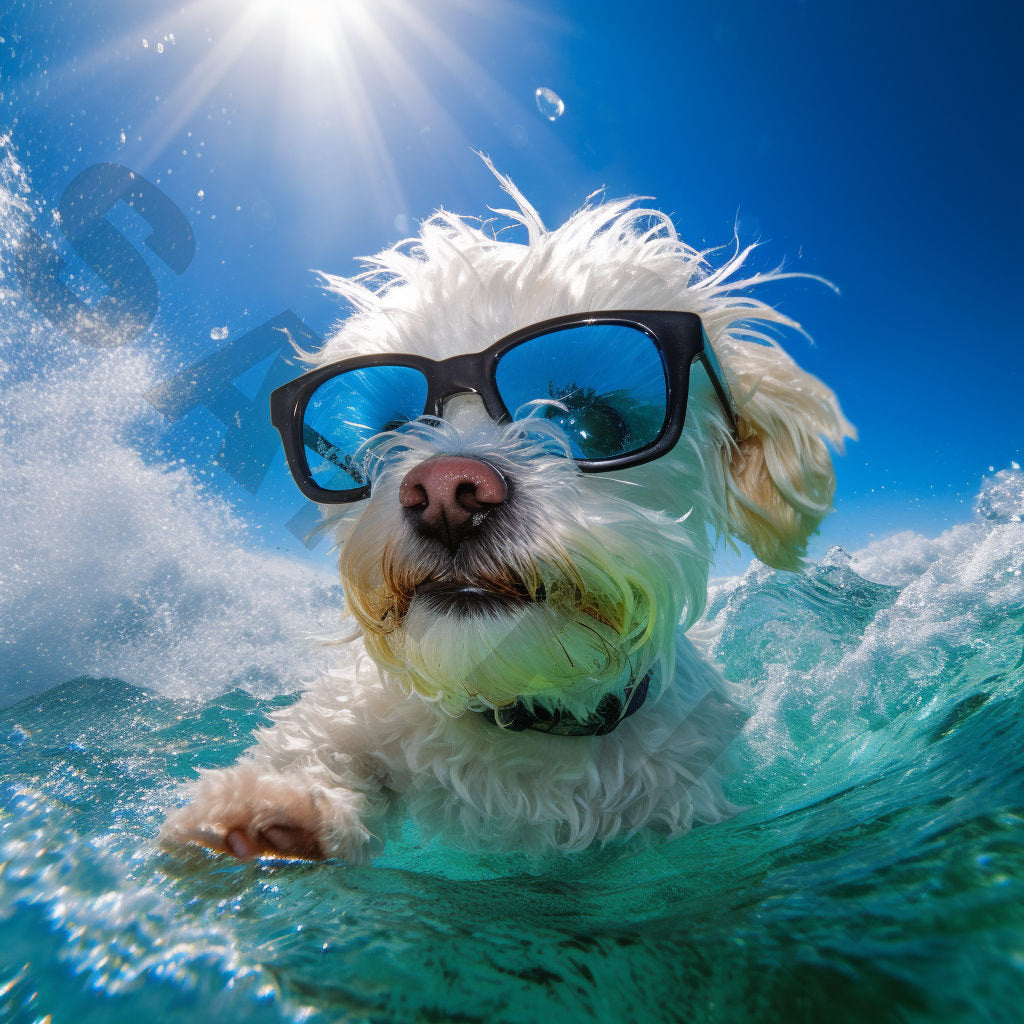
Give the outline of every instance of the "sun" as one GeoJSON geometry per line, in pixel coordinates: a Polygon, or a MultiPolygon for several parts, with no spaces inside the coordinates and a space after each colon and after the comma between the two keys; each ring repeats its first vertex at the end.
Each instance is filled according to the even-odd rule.
{"type": "Polygon", "coordinates": [[[272,160],[287,174],[297,174],[315,149],[318,167],[331,167],[336,175],[357,174],[367,201],[396,213],[406,208],[397,165],[413,139],[427,139],[440,152],[463,154],[482,145],[478,137],[467,138],[466,124],[485,102],[487,123],[519,124],[528,116],[471,50],[476,25],[500,21],[523,25],[529,21],[515,0],[490,0],[468,10],[464,0],[195,0],[174,18],[178,37],[196,40],[195,59],[142,128],[147,142],[143,166],[153,166],[200,116],[226,108],[237,125],[244,122],[272,160]]]}
{"type": "Polygon", "coordinates": [[[380,2],[372,4],[364,0],[252,0],[244,17],[257,29],[279,30],[288,44],[296,47],[308,55],[332,56],[353,37],[366,39],[379,33],[378,18],[382,21],[403,17],[403,10],[409,8],[410,4],[380,2]]]}

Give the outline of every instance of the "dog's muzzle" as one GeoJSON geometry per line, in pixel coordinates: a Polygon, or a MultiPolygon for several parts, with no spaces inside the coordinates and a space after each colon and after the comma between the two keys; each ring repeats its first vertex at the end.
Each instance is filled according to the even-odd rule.
{"type": "Polygon", "coordinates": [[[490,464],[481,460],[460,456],[442,456],[419,464],[407,473],[399,488],[399,500],[417,533],[439,542],[452,552],[469,536],[478,531],[492,512],[504,504],[509,496],[509,485],[503,476],[490,464]]]}
{"type": "Polygon", "coordinates": [[[482,541],[489,521],[495,526],[494,517],[510,512],[511,484],[495,466],[483,460],[464,456],[440,456],[421,462],[406,474],[399,487],[399,500],[408,523],[418,536],[445,549],[444,564],[416,585],[412,595],[438,611],[467,615],[498,614],[526,604],[544,602],[547,596],[543,584],[534,578],[531,586],[514,570],[479,572],[467,567],[463,558],[466,541],[482,541]]]}

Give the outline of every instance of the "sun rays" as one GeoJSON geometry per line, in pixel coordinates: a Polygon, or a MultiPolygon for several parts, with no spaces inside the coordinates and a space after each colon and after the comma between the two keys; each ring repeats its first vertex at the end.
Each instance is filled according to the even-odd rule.
{"type": "Polygon", "coordinates": [[[342,181],[358,180],[363,201],[396,213],[406,209],[399,167],[409,174],[409,153],[434,142],[446,160],[480,145],[480,140],[470,136],[451,99],[457,95],[460,104],[483,107],[495,122],[517,123],[529,116],[525,104],[511,98],[460,40],[467,24],[482,17],[515,18],[515,8],[505,3],[470,9],[455,0],[435,0],[427,4],[401,0],[222,0],[218,3],[194,3],[173,19],[179,72],[165,98],[142,126],[144,165],[156,165],[182,132],[208,118],[229,117],[246,144],[257,138],[266,157],[293,174],[313,163],[342,181]]]}

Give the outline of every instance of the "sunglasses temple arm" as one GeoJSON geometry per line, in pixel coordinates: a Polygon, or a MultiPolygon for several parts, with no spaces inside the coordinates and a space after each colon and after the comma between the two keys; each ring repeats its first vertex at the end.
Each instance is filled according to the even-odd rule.
{"type": "Polygon", "coordinates": [[[738,440],[738,416],[734,402],[726,384],[721,380],[712,363],[705,353],[701,352],[700,357],[706,371],[715,391],[724,412],[729,422],[734,439],[738,440]]]}

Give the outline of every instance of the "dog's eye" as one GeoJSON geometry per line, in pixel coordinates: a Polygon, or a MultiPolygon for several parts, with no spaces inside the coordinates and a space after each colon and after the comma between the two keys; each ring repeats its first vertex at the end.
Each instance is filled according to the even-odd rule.
{"type": "Polygon", "coordinates": [[[553,382],[549,382],[550,397],[556,399],[565,409],[550,405],[544,415],[558,424],[585,458],[602,458],[628,450],[631,437],[629,426],[614,406],[606,400],[606,396],[598,396],[593,389],[579,387],[573,384],[563,389],[554,388],[553,382]]]}

